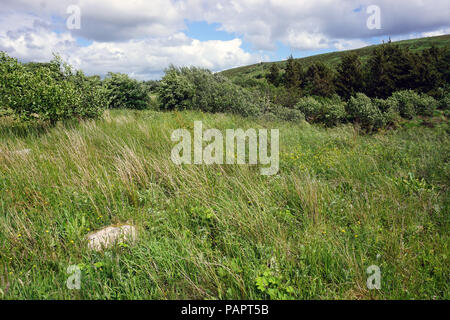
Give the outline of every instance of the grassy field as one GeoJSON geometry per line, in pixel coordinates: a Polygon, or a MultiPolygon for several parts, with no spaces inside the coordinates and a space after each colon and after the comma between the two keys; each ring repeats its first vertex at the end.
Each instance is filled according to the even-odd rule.
{"type": "Polygon", "coordinates": [[[4,119],[0,127],[0,299],[392,299],[449,299],[449,161],[450,147],[447,122],[438,123],[432,128],[420,124],[419,120],[407,123],[396,131],[381,132],[375,135],[362,135],[350,125],[327,129],[303,123],[268,122],[221,114],[211,115],[193,112],[169,113],[147,111],[139,112],[117,110],[106,113],[102,120],[60,125],[50,129],[13,127],[4,119]],[[280,174],[275,176],[261,176],[257,166],[238,166],[174,165],[170,159],[172,130],[179,128],[193,128],[193,120],[202,120],[204,126],[224,130],[228,128],[280,128],[280,174]],[[87,249],[86,234],[105,226],[125,222],[135,224],[139,233],[137,243],[119,245],[105,252],[92,252],[87,249]],[[70,290],[66,287],[67,267],[76,264],[82,269],[81,290],[70,290]],[[366,270],[372,264],[381,268],[381,290],[368,290],[366,270]],[[28,154],[14,152],[31,148],[28,154]]]}
{"type": "MultiPolygon", "coordinates": [[[[370,55],[377,46],[376,44],[368,47],[346,51],[340,51],[316,55],[298,59],[304,68],[307,68],[314,63],[321,62],[334,69],[339,65],[344,54],[351,52],[357,53],[363,63],[367,61],[370,55]]],[[[430,37],[394,42],[401,47],[405,47],[414,52],[419,52],[432,47],[433,46],[440,48],[446,48],[450,47],[450,35],[444,35],[442,36],[430,37]]],[[[242,80],[242,78],[258,79],[263,77],[268,73],[272,62],[262,63],[226,70],[221,73],[233,80],[242,80]]],[[[286,61],[280,61],[275,63],[278,63],[279,67],[284,68],[286,64],[286,61]]]]}

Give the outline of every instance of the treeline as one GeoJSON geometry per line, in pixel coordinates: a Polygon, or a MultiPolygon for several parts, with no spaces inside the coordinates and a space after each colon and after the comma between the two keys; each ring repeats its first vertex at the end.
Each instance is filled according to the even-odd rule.
{"type": "Polygon", "coordinates": [[[404,90],[413,90],[419,93],[425,93],[436,98],[441,98],[444,90],[450,81],[450,51],[444,48],[440,49],[435,47],[426,49],[419,53],[412,52],[406,48],[391,43],[387,43],[376,47],[370,56],[367,62],[363,63],[357,54],[351,53],[345,55],[336,70],[332,70],[325,64],[318,62],[306,68],[299,61],[289,57],[284,68],[280,69],[278,64],[272,64],[269,73],[265,76],[268,82],[278,89],[272,90],[273,101],[292,106],[299,97],[314,95],[315,96],[330,97],[334,94],[338,94],[343,99],[347,101],[357,93],[363,93],[372,98],[380,98],[385,99],[391,96],[394,92],[404,90]],[[280,99],[281,94],[284,98],[280,99]]]}
{"type": "Polygon", "coordinates": [[[335,72],[319,62],[304,70],[298,61],[289,58],[283,73],[274,63],[267,77],[268,82],[258,87],[246,87],[246,83],[239,84],[219,74],[196,67],[169,67],[161,81],[137,81],[124,74],[110,73],[103,79],[98,76],[87,76],[81,71],[75,71],[58,57],[47,63],[34,63],[22,64],[0,51],[0,115],[7,109],[20,120],[38,120],[55,124],[58,120],[96,118],[100,116],[105,109],[112,108],[174,110],[197,110],[214,113],[230,113],[273,120],[299,121],[304,120],[329,126],[345,123],[356,123],[369,133],[384,127],[395,127],[401,119],[411,119],[417,115],[427,117],[435,115],[437,109],[443,109],[440,113],[447,117],[450,103],[448,60],[448,53],[444,50],[432,48],[419,54],[411,53],[389,43],[376,49],[366,64],[361,63],[357,55],[346,55],[335,72]]]}
{"type": "Polygon", "coordinates": [[[39,120],[53,124],[60,120],[95,118],[99,117],[106,108],[145,109],[155,107],[156,102],[151,99],[151,92],[157,89],[158,82],[142,82],[132,79],[125,74],[115,73],[109,73],[103,80],[98,76],[87,76],[81,70],[76,70],[56,56],[50,63],[29,63],[23,64],[3,52],[0,52],[0,111],[9,112],[22,121],[39,120]]]}
{"type": "Polygon", "coordinates": [[[239,114],[245,116],[264,117],[272,120],[277,119],[292,121],[306,120],[312,123],[319,123],[332,126],[342,123],[356,123],[366,131],[371,132],[384,127],[395,127],[401,119],[411,119],[416,116],[433,116],[437,109],[443,109],[448,112],[450,97],[449,92],[445,91],[440,99],[436,99],[424,93],[420,94],[412,90],[403,90],[394,92],[388,99],[372,98],[361,92],[357,92],[351,95],[348,102],[335,93],[327,97],[318,95],[298,96],[287,105],[274,101],[270,91],[266,93],[262,90],[251,90],[238,85],[220,74],[214,74],[207,70],[193,67],[177,68],[173,66],[167,69],[159,87],[159,100],[160,108],[164,110],[200,110],[206,112],[222,112],[239,114]]]}

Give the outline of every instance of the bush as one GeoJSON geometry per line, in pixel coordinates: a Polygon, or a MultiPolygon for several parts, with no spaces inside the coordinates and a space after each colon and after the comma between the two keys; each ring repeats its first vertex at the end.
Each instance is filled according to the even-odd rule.
{"type": "Polygon", "coordinates": [[[433,116],[435,110],[437,109],[438,105],[438,101],[436,100],[432,97],[425,94],[422,94],[417,102],[415,106],[415,110],[418,115],[427,116],[433,116]]]}
{"type": "MultiPolygon", "coordinates": [[[[281,120],[297,122],[305,120],[305,118],[304,114],[300,111],[296,109],[287,108],[282,106],[277,105],[273,105],[268,113],[268,114],[272,115],[281,120]]],[[[269,117],[267,115],[266,119],[269,117]]]]}
{"type": "Polygon", "coordinates": [[[295,106],[295,108],[304,114],[307,121],[312,122],[323,123],[328,126],[332,126],[336,125],[345,121],[347,114],[345,108],[345,103],[342,102],[339,97],[330,98],[325,98],[303,97],[295,106]]]}
{"type": "Polygon", "coordinates": [[[265,102],[259,95],[236,85],[226,78],[217,74],[213,74],[207,70],[193,67],[189,68],[178,68],[171,66],[167,70],[160,84],[159,99],[161,109],[166,110],[182,110],[186,109],[199,110],[207,112],[228,112],[238,114],[245,116],[256,116],[261,114],[262,106],[265,102]]]}
{"type": "Polygon", "coordinates": [[[405,90],[403,91],[398,91],[393,93],[391,98],[396,100],[398,104],[399,112],[402,117],[408,119],[412,119],[416,114],[416,110],[415,106],[418,105],[418,101],[420,100],[420,96],[415,92],[411,90],[405,90]]]}
{"type": "Polygon", "coordinates": [[[368,131],[374,131],[384,126],[385,122],[383,121],[385,120],[381,112],[376,105],[374,105],[369,97],[362,93],[357,93],[355,97],[351,97],[347,105],[346,110],[349,116],[349,119],[352,121],[360,124],[362,128],[368,131]]]}
{"type": "Polygon", "coordinates": [[[104,81],[104,84],[108,91],[109,101],[109,108],[117,108],[136,109],[140,110],[147,109],[149,105],[149,96],[145,84],[143,84],[134,79],[129,78],[127,74],[113,73],[109,72],[104,81]]]}
{"type": "Polygon", "coordinates": [[[345,103],[329,100],[331,101],[326,101],[322,102],[320,113],[320,122],[321,122],[328,126],[334,126],[341,123],[345,121],[347,117],[346,106],[345,108],[345,103]]]}
{"type": "Polygon", "coordinates": [[[438,102],[434,98],[429,96],[425,94],[420,95],[412,90],[405,90],[403,91],[398,91],[394,93],[391,98],[396,100],[398,102],[399,110],[401,116],[407,119],[412,119],[416,115],[428,116],[432,116],[434,112],[438,106],[438,102]]]}
{"type": "Polygon", "coordinates": [[[397,100],[390,97],[390,98],[383,100],[385,99],[375,99],[373,100],[373,104],[380,110],[383,116],[385,125],[394,126],[398,125],[397,124],[400,120],[399,107],[398,102],[397,100]]]}
{"type": "Polygon", "coordinates": [[[295,108],[304,114],[305,118],[308,122],[314,122],[319,118],[321,109],[322,107],[321,103],[317,101],[314,97],[303,97],[305,98],[301,98],[295,106],[295,108]]]}
{"type": "Polygon", "coordinates": [[[439,102],[439,109],[446,111],[450,110],[450,92],[446,92],[442,97],[439,102]]]}
{"type": "Polygon", "coordinates": [[[15,59],[8,56],[4,53],[0,53],[0,105],[11,109],[23,120],[29,120],[36,118],[53,123],[59,120],[78,118],[93,118],[99,116],[104,108],[105,96],[100,86],[94,86],[83,81],[79,82],[74,81],[76,77],[69,66],[65,64],[57,57],[51,61],[48,67],[41,67],[32,69],[26,68],[15,59]]]}

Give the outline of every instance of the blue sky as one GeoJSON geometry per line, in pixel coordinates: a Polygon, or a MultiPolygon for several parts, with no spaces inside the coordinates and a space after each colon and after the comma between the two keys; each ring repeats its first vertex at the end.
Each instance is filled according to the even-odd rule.
{"type": "Polygon", "coordinates": [[[132,2],[120,0],[2,0],[2,10],[0,14],[0,49],[22,61],[49,61],[54,53],[61,55],[66,61],[90,74],[104,75],[109,71],[126,73],[138,79],[159,79],[168,65],[194,65],[217,71],[258,62],[284,60],[291,54],[295,57],[302,57],[339,50],[346,50],[379,43],[390,38],[397,40],[446,34],[450,34],[450,6],[448,0],[377,0],[216,0],[136,0],[132,2]],[[80,26],[73,29],[74,15],[73,6],[78,9],[80,26]],[[372,27],[367,23],[370,19],[372,27]]]}

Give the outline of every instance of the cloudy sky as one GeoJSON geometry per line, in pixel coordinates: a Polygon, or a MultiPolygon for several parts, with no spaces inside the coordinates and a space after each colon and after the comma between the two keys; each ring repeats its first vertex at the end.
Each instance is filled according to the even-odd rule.
{"type": "Polygon", "coordinates": [[[53,52],[62,56],[66,61],[90,74],[104,75],[109,71],[127,73],[136,79],[158,79],[169,64],[201,66],[216,71],[259,62],[284,60],[291,52],[295,58],[319,53],[356,48],[380,42],[390,36],[394,40],[445,34],[450,34],[450,0],[247,0],[53,0],[0,0],[0,51],[4,51],[22,61],[50,61],[53,52]],[[375,12],[367,9],[374,5],[380,9],[380,28],[375,27],[375,12]]]}

